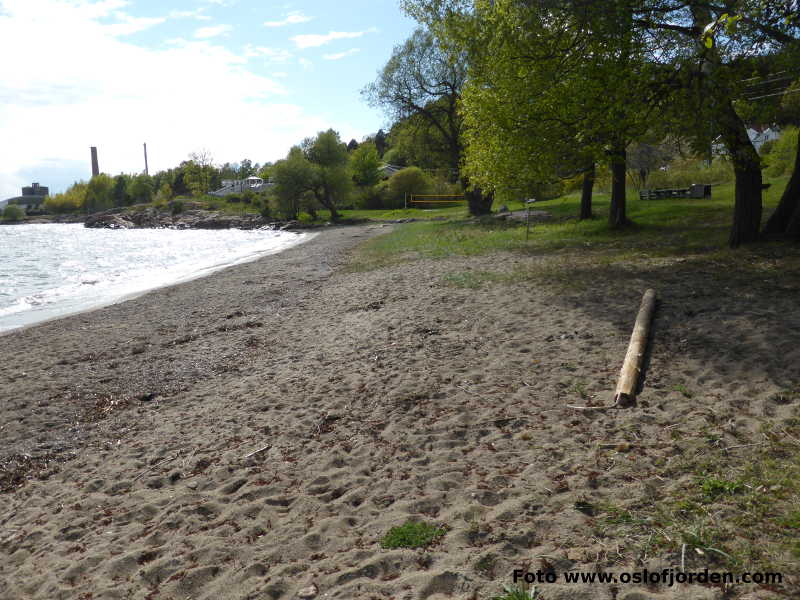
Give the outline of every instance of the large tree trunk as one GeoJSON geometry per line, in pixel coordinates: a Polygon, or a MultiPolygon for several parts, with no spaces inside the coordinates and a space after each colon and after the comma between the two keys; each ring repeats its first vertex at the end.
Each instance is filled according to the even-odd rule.
{"type": "Polygon", "coordinates": [[[462,185],[465,190],[464,195],[467,202],[470,215],[475,216],[485,215],[490,213],[494,198],[492,193],[484,194],[480,187],[476,187],[470,188],[468,178],[462,176],[462,185]]]}
{"type": "Polygon", "coordinates": [[[613,229],[624,227],[628,223],[626,215],[626,152],[624,143],[616,143],[612,149],[611,154],[611,164],[612,184],[609,217],[609,226],[613,229]]]}
{"type": "Polygon", "coordinates": [[[731,101],[726,99],[718,116],[718,123],[723,140],[732,158],[735,177],[735,201],[733,223],[729,238],[729,245],[733,248],[745,243],[755,242],[758,238],[762,211],[762,178],[760,158],[747,133],[745,125],[734,109],[731,101]]]}
{"type": "Polygon", "coordinates": [[[584,174],[582,189],[579,220],[592,219],[592,195],[595,176],[595,165],[593,162],[591,166],[584,174]]]}
{"type": "Polygon", "coordinates": [[[800,142],[798,144],[793,172],[776,209],[767,222],[764,229],[764,234],[787,234],[798,236],[800,228],[800,142]],[[789,231],[791,225],[793,231],[789,231]]]}

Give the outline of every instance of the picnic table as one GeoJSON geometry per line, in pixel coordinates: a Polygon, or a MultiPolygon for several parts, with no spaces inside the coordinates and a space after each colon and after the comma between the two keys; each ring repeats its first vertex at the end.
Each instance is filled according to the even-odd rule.
{"type": "Polygon", "coordinates": [[[640,190],[639,194],[641,200],[651,200],[669,198],[704,198],[711,197],[711,185],[707,184],[694,184],[685,188],[674,188],[648,189],[640,190]]]}

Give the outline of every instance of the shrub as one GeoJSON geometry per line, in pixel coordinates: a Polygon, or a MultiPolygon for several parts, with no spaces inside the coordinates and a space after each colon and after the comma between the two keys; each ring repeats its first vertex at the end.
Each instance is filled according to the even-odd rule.
{"type": "Polygon", "coordinates": [[[2,220],[6,222],[16,222],[20,221],[24,217],[25,213],[23,209],[19,206],[15,204],[9,204],[4,208],[2,215],[2,220]]]}
{"type": "Polygon", "coordinates": [[[172,200],[169,204],[170,211],[172,215],[177,215],[183,212],[184,208],[183,200],[172,200]]]}
{"type": "Polygon", "coordinates": [[[391,528],[384,537],[381,543],[382,547],[386,549],[397,548],[418,548],[427,546],[447,532],[443,528],[438,528],[433,525],[423,522],[408,521],[404,525],[391,528]]]}
{"type": "Polygon", "coordinates": [[[360,189],[355,193],[355,207],[359,209],[381,209],[386,208],[388,197],[388,182],[384,181],[376,185],[360,189]]]}
{"type": "Polygon", "coordinates": [[[390,177],[388,181],[388,198],[390,206],[385,208],[397,208],[402,207],[406,195],[415,194],[425,194],[430,192],[431,186],[430,178],[418,167],[408,167],[399,171],[390,177]]]}
{"type": "Polygon", "coordinates": [[[765,174],[770,177],[778,177],[791,174],[794,164],[797,149],[798,139],[798,128],[794,127],[787,127],[778,139],[774,141],[771,147],[765,154],[762,149],[762,155],[766,164],[765,174]]]}

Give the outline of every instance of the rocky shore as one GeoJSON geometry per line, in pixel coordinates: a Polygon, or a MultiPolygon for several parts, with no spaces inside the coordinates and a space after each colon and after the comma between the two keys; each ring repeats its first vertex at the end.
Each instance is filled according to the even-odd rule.
{"type": "Polygon", "coordinates": [[[94,228],[128,229],[137,228],[200,229],[228,229],[232,228],[249,230],[267,227],[278,229],[300,229],[309,227],[298,221],[277,221],[270,219],[265,219],[260,215],[250,213],[238,215],[234,215],[199,209],[189,209],[175,214],[150,207],[139,210],[114,209],[89,215],[84,220],[85,227],[94,228]]]}

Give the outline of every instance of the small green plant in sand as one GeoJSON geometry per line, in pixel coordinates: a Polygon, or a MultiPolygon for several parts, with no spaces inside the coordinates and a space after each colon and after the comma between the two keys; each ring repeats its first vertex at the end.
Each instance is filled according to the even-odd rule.
{"type": "Polygon", "coordinates": [[[532,587],[529,591],[521,587],[516,587],[504,586],[502,595],[493,597],[492,600],[540,600],[541,597],[535,587],[532,587]]]}
{"type": "Polygon", "coordinates": [[[691,391],[685,386],[681,384],[679,384],[675,386],[674,390],[682,394],[685,398],[690,399],[693,395],[691,391]]]}
{"type": "Polygon", "coordinates": [[[408,521],[403,525],[391,528],[381,541],[381,545],[384,549],[401,548],[419,548],[427,546],[446,533],[445,529],[423,522],[408,521]]]}
{"type": "Polygon", "coordinates": [[[701,477],[699,483],[700,487],[707,502],[712,502],[721,496],[726,495],[732,495],[741,492],[745,488],[744,484],[739,481],[732,481],[712,476],[701,477]]]}

